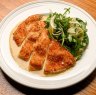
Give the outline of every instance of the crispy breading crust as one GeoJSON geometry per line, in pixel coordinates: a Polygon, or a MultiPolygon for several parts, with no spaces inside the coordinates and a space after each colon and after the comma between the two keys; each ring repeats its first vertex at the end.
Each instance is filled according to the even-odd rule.
{"type": "Polygon", "coordinates": [[[59,43],[55,41],[52,41],[51,45],[50,45],[47,57],[45,65],[44,72],[46,74],[53,74],[61,72],[71,67],[75,64],[75,60],[72,54],[67,50],[59,45],[59,43]]]}
{"type": "Polygon", "coordinates": [[[73,55],[65,48],[60,45],[59,42],[58,42],[54,40],[50,40],[48,36],[48,31],[49,30],[45,29],[46,23],[44,21],[40,21],[40,20],[42,17],[42,15],[40,15],[36,14],[38,15],[33,15],[29,17],[19,25],[15,32],[13,34],[13,38],[17,45],[20,46],[23,42],[26,39],[24,38],[28,39],[24,42],[24,44],[21,49],[19,53],[19,58],[24,59],[22,60],[28,61],[30,57],[31,57],[29,65],[29,71],[41,70],[42,69],[44,64],[45,64],[44,69],[44,73],[47,74],[53,74],[61,72],[71,67],[75,64],[76,61],[73,55]],[[32,58],[31,56],[32,53],[32,58]]]}
{"type": "Polygon", "coordinates": [[[27,30],[30,32],[37,32],[41,30],[43,28],[44,29],[46,25],[47,24],[43,21],[36,21],[30,24],[30,28],[27,30]]]}
{"type": "Polygon", "coordinates": [[[28,40],[29,40],[35,43],[38,39],[40,35],[40,32],[36,32],[31,34],[30,34],[28,38],[28,40]]]}
{"type": "Polygon", "coordinates": [[[28,59],[29,59],[31,54],[33,50],[33,43],[29,40],[27,40],[22,47],[19,54],[19,58],[24,59],[22,60],[28,61],[28,59]]]}
{"type": "Polygon", "coordinates": [[[30,35],[27,39],[27,40],[22,47],[19,53],[19,58],[24,59],[22,60],[28,61],[34,48],[34,45],[38,39],[40,34],[40,32],[36,32],[31,34],[30,35]]]}
{"type": "Polygon", "coordinates": [[[27,25],[24,23],[25,22],[21,23],[13,34],[13,39],[16,43],[19,47],[20,46],[24,40],[27,35],[27,31],[25,27],[27,25]]]}
{"type": "Polygon", "coordinates": [[[40,20],[42,16],[37,14],[38,15],[33,15],[29,17],[18,26],[16,30],[13,34],[13,39],[16,43],[19,47],[20,46],[31,30],[32,31],[39,31],[40,30],[40,26],[45,27],[45,26],[44,22],[40,21],[38,20],[40,20]],[[37,27],[38,25],[38,29],[37,27]]]}
{"type": "Polygon", "coordinates": [[[38,55],[38,53],[34,52],[33,53],[32,58],[31,58],[29,66],[29,70],[32,71],[37,70],[41,70],[45,59],[45,57],[43,56],[38,55]],[[33,68],[35,69],[32,69],[33,68]]]}
{"type": "Polygon", "coordinates": [[[40,37],[36,43],[34,47],[34,51],[32,55],[32,57],[30,61],[29,68],[29,70],[34,71],[32,70],[41,70],[43,66],[46,56],[49,44],[50,44],[50,40],[47,34],[49,32],[45,29],[43,29],[40,37]],[[34,69],[34,68],[35,68],[36,69],[34,69]]]}
{"type": "Polygon", "coordinates": [[[30,16],[25,20],[26,25],[27,24],[32,23],[34,21],[39,21],[42,17],[42,15],[41,14],[38,14],[30,16]]]}

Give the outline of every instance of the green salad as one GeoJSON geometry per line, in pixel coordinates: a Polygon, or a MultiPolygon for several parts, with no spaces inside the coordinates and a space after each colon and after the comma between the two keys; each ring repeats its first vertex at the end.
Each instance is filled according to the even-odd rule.
{"type": "Polygon", "coordinates": [[[89,41],[88,34],[87,36],[87,32],[86,25],[88,24],[79,18],[71,17],[67,16],[68,13],[70,13],[70,8],[66,8],[63,14],[55,12],[56,13],[50,13],[45,21],[46,23],[46,27],[48,28],[49,32],[49,37],[52,39],[54,39],[58,41],[58,43],[59,41],[61,45],[69,50],[73,55],[76,59],[76,60],[80,59],[84,51],[88,45],[89,41]]]}

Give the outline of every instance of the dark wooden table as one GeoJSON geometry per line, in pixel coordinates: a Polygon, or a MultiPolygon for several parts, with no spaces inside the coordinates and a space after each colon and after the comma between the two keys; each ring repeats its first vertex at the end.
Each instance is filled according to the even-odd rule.
{"type": "MultiPolygon", "coordinates": [[[[40,90],[34,89],[23,86],[15,82],[6,75],[4,74],[2,70],[0,70],[0,95],[74,95],[72,94],[79,95],[96,95],[96,68],[91,75],[81,82],[77,84],[67,88],[63,89],[64,88],[57,90],[50,90],[52,91],[40,90]]],[[[17,7],[23,4],[34,0],[0,0],[0,20],[1,20],[11,11],[17,7]]],[[[96,20],[96,0],[63,0],[71,3],[72,3],[76,5],[77,5],[85,10],[90,14],[91,14],[94,19],[96,20]]]]}

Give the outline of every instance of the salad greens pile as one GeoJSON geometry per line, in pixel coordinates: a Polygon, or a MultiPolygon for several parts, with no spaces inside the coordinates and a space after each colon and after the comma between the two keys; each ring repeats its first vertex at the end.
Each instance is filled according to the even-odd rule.
{"type": "Polygon", "coordinates": [[[52,39],[54,39],[58,41],[59,43],[60,41],[60,44],[69,50],[73,55],[76,59],[77,60],[81,58],[82,54],[86,48],[89,42],[89,39],[87,34],[86,31],[87,33],[86,25],[88,24],[79,18],[77,18],[67,17],[67,14],[70,13],[70,8],[66,8],[63,14],[55,12],[56,13],[50,13],[45,21],[46,23],[46,28],[48,28],[49,32],[49,37],[52,39]]]}

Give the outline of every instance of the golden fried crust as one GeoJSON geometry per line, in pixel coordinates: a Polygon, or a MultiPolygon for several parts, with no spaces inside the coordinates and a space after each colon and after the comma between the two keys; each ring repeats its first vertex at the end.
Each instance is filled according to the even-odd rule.
{"type": "Polygon", "coordinates": [[[32,53],[32,55],[29,65],[29,70],[32,71],[37,70],[41,70],[44,64],[45,61],[44,72],[46,74],[53,74],[61,72],[71,67],[75,64],[76,61],[73,55],[65,48],[60,45],[59,42],[58,42],[54,40],[50,40],[48,36],[48,31],[49,30],[45,29],[46,23],[44,21],[40,21],[40,20],[42,17],[43,16],[36,14],[38,15],[33,15],[29,17],[23,22],[21,23],[13,34],[13,38],[17,45],[20,46],[25,39],[25,38],[27,39],[24,43],[24,44],[21,49],[19,53],[19,58],[24,59],[22,60],[28,61],[31,55],[32,53]]]}
{"type": "Polygon", "coordinates": [[[30,32],[37,32],[41,30],[43,28],[44,29],[46,25],[47,24],[43,21],[36,21],[30,24],[30,28],[27,30],[30,32]]]}
{"type": "Polygon", "coordinates": [[[20,46],[24,40],[27,35],[27,32],[25,26],[26,26],[24,22],[22,23],[21,23],[13,34],[13,39],[16,43],[19,47],[20,46]]]}
{"type": "Polygon", "coordinates": [[[39,32],[35,33],[30,34],[30,35],[27,39],[27,40],[22,47],[19,53],[19,57],[24,60],[27,61],[29,59],[34,48],[34,45],[38,39],[40,34],[39,32]]]}
{"type": "Polygon", "coordinates": [[[63,62],[58,62],[54,63],[56,62],[50,62],[48,60],[45,68],[44,71],[45,74],[54,74],[59,73],[67,69],[65,68],[68,67],[65,63],[64,65],[63,62]]]}
{"type": "Polygon", "coordinates": [[[69,68],[75,64],[75,59],[71,53],[65,49],[66,48],[61,47],[59,43],[55,41],[51,41],[53,42],[50,44],[48,53],[45,65],[44,72],[46,74],[53,74],[61,72],[69,68]]]}
{"type": "Polygon", "coordinates": [[[37,45],[35,48],[36,53],[41,56],[46,56],[46,48],[42,47],[42,45],[37,45]]]}
{"type": "Polygon", "coordinates": [[[40,30],[40,29],[45,27],[45,22],[41,21],[38,20],[40,20],[42,16],[40,15],[33,15],[29,17],[18,26],[16,30],[13,34],[13,39],[19,47],[30,32],[36,32],[40,30]]]}
{"type": "Polygon", "coordinates": [[[50,55],[50,53],[47,57],[49,61],[57,62],[61,62],[63,59],[63,54],[56,54],[50,55]]]}
{"type": "Polygon", "coordinates": [[[35,43],[38,39],[40,35],[40,32],[37,32],[30,34],[28,38],[29,41],[30,39],[30,41],[35,43]]]}
{"type": "Polygon", "coordinates": [[[22,47],[19,54],[19,58],[24,59],[22,60],[28,61],[28,59],[29,59],[31,54],[33,50],[33,43],[31,41],[27,40],[22,47]]]}
{"type": "Polygon", "coordinates": [[[36,43],[34,47],[34,49],[31,60],[30,61],[29,68],[32,68],[28,70],[30,70],[34,71],[32,70],[38,70],[42,69],[46,56],[49,44],[50,44],[50,38],[49,40],[47,33],[46,35],[47,31],[47,30],[44,29],[44,31],[43,29],[40,37],[36,43]],[[34,68],[36,69],[33,69],[34,68]]]}
{"type": "Polygon", "coordinates": [[[38,14],[30,16],[25,20],[26,25],[27,24],[34,22],[32,21],[37,21],[41,19],[42,17],[42,15],[38,14]]]}
{"type": "Polygon", "coordinates": [[[31,71],[43,69],[42,68],[43,65],[45,58],[46,57],[38,55],[36,52],[33,52],[32,57],[30,61],[29,71],[30,70],[31,71]],[[33,70],[33,68],[34,68],[34,69],[33,70]]]}

